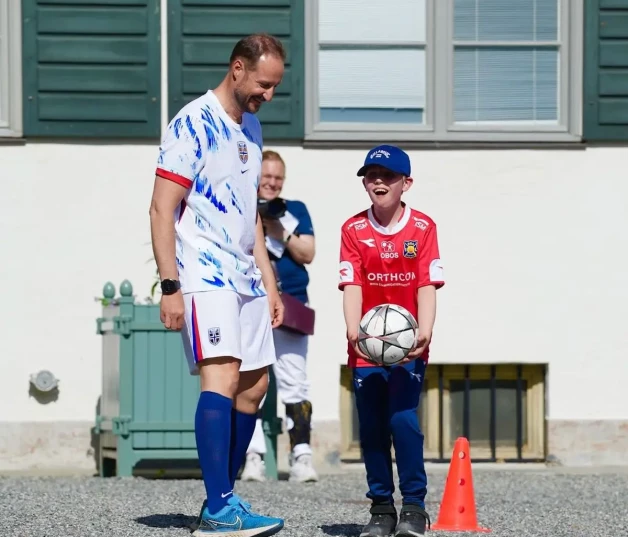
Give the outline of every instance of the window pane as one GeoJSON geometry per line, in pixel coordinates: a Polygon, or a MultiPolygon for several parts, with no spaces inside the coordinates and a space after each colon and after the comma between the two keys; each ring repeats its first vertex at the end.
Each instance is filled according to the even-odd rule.
{"type": "Polygon", "coordinates": [[[454,39],[460,41],[556,41],[558,37],[558,13],[559,9],[558,0],[455,0],[454,7],[454,39]]]}
{"type": "Polygon", "coordinates": [[[426,37],[425,6],[427,0],[388,0],[383,8],[381,0],[319,0],[319,41],[322,43],[331,41],[336,42],[347,42],[356,41],[373,43],[425,42],[426,37]]]}
{"type": "MultiPolygon", "coordinates": [[[[472,445],[485,448],[490,447],[490,380],[471,380],[470,384],[469,401],[470,405],[469,420],[469,440],[472,445]]],[[[516,447],[517,436],[516,399],[516,380],[496,380],[496,446],[516,447]]],[[[457,437],[464,436],[464,380],[451,380],[449,386],[451,415],[450,420],[450,437],[454,442],[457,437]]],[[[527,414],[526,410],[527,382],[522,379],[522,442],[525,446],[527,440],[527,414]]]]}
{"type": "Polygon", "coordinates": [[[559,67],[559,54],[556,48],[465,47],[456,49],[454,60],[454,122],[515,122],[520,123],[530,122],[555,124],[558,119],[559,67]]]}
{"type": "Polygon", "coordinates": [[[319,50],[319,101],[321,121],[422,123],[425,104],[426,81],[425,51],[420,49],[375,50],[352,50],[319,50]]]}

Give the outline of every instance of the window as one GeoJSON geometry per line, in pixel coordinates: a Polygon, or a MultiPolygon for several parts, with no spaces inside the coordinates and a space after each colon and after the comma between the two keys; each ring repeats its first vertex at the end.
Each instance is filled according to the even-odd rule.
{"type": "Polygon", "coordinates": [[[22,137],[21,80],[21,25],[20,2],[15,2],[11,0],[0,0],[0,137],[22,137]]]}
{"type": "Polygon", "coordinates": [[[306,139],[315,140],[363,140],[446,141],[575,141],[580,130],[581,87],[580,82],[581,49],[570,44],[582,42],[582,0],[390,0],[315,0],[308,4],[306,71],[310,77],[307,87],[306,139]]]}
{"type": "MultiPolygon", "coordinates": [[[[422,398],[419,407],[419,418],[424,437],[424,450],[426,460],[449,462],[455,439],[462,436],[469,439],[474,461],[510,460],[515,461],[542,461],[545,457],[545,366],[536,364],[462,365],[444,365],[430,364],[427,369],[422,398]]],[[[341,420],[341,457],[346,460],[357,460],[361,458],[357,420],[350,370],[342,365],[340,410],[341,420]]]]}

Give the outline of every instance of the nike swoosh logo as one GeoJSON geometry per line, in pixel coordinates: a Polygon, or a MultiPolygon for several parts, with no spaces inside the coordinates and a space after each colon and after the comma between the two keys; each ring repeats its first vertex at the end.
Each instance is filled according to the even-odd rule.
{"type": "Polygon", "coordinates": [[[221,497],[224,498],[232,494],[233,492],[231,491],[227,493],[221,493],[221,497]]]}
{"type": "Polygon", "coordinates": [[[206,529],[217,530],[220,528],[233,528],[237,531],[242,529],[242,521],[238,514],[236,515],[236,519],[234,523],[229,523],[221,522],[213,520],[201,520],[201,525],[200,523],[199,529],[206,529]]]}
{"type": "Polygon", "coordinates": [[[242,175],[243,174],[246,173],[249,169],[245,169],[247,170],[241,170],[242,175]]]}

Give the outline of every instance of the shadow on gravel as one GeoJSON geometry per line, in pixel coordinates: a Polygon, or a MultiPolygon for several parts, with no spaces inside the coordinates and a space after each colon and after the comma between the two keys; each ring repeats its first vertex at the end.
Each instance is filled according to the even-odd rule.
{"type": "Polygon", "coordinates": [[[321,525],[320,528],[325,534],[336,537],[357,537],[359,536],[363,526],[356,524],[331,524],[329,525],[321,525]]]}
{"type": "Polygon", "coordinates": [[[191,524],[195,521],[195,517],[182,514],[155,514],[136,518],[135,521],[140,524],[154,528],[189,528],[191,524]]]}

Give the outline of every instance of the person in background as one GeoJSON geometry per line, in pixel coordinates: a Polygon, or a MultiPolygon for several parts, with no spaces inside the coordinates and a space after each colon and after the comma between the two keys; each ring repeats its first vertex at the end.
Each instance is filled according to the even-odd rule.
{"type": "MultiPolygon", "coordinates": [[[[264,230],[267,249],[283,296],[288,295],[307,306],[308,302],[307,288],[310,281],[306,265],[312,262],[315,254],[315,240],[312,222],[306,205],[300,201],[281,199],[280,195],[284,184],[286,168],[284,160],[277,152],[266,150],[262,156],[262,173],[259,189],[259,208],[264,230]]],[[[305,333],[284,326],[272,330],[278,360],[273,366],[279,398],[285,406],[290,443],[290,481],[307,482],[317,481],[318,477],[312,463],[312,450],[310,444],[312,405],[309,399],[309,385],[306,366],[309,335],[305,333]]],[[[252,440],[247,452],[246,462],[240,478],[245,481],[263,481],[265,477],[264,455],[266,447],[261,418],[258,418],[252,440]]]]}

